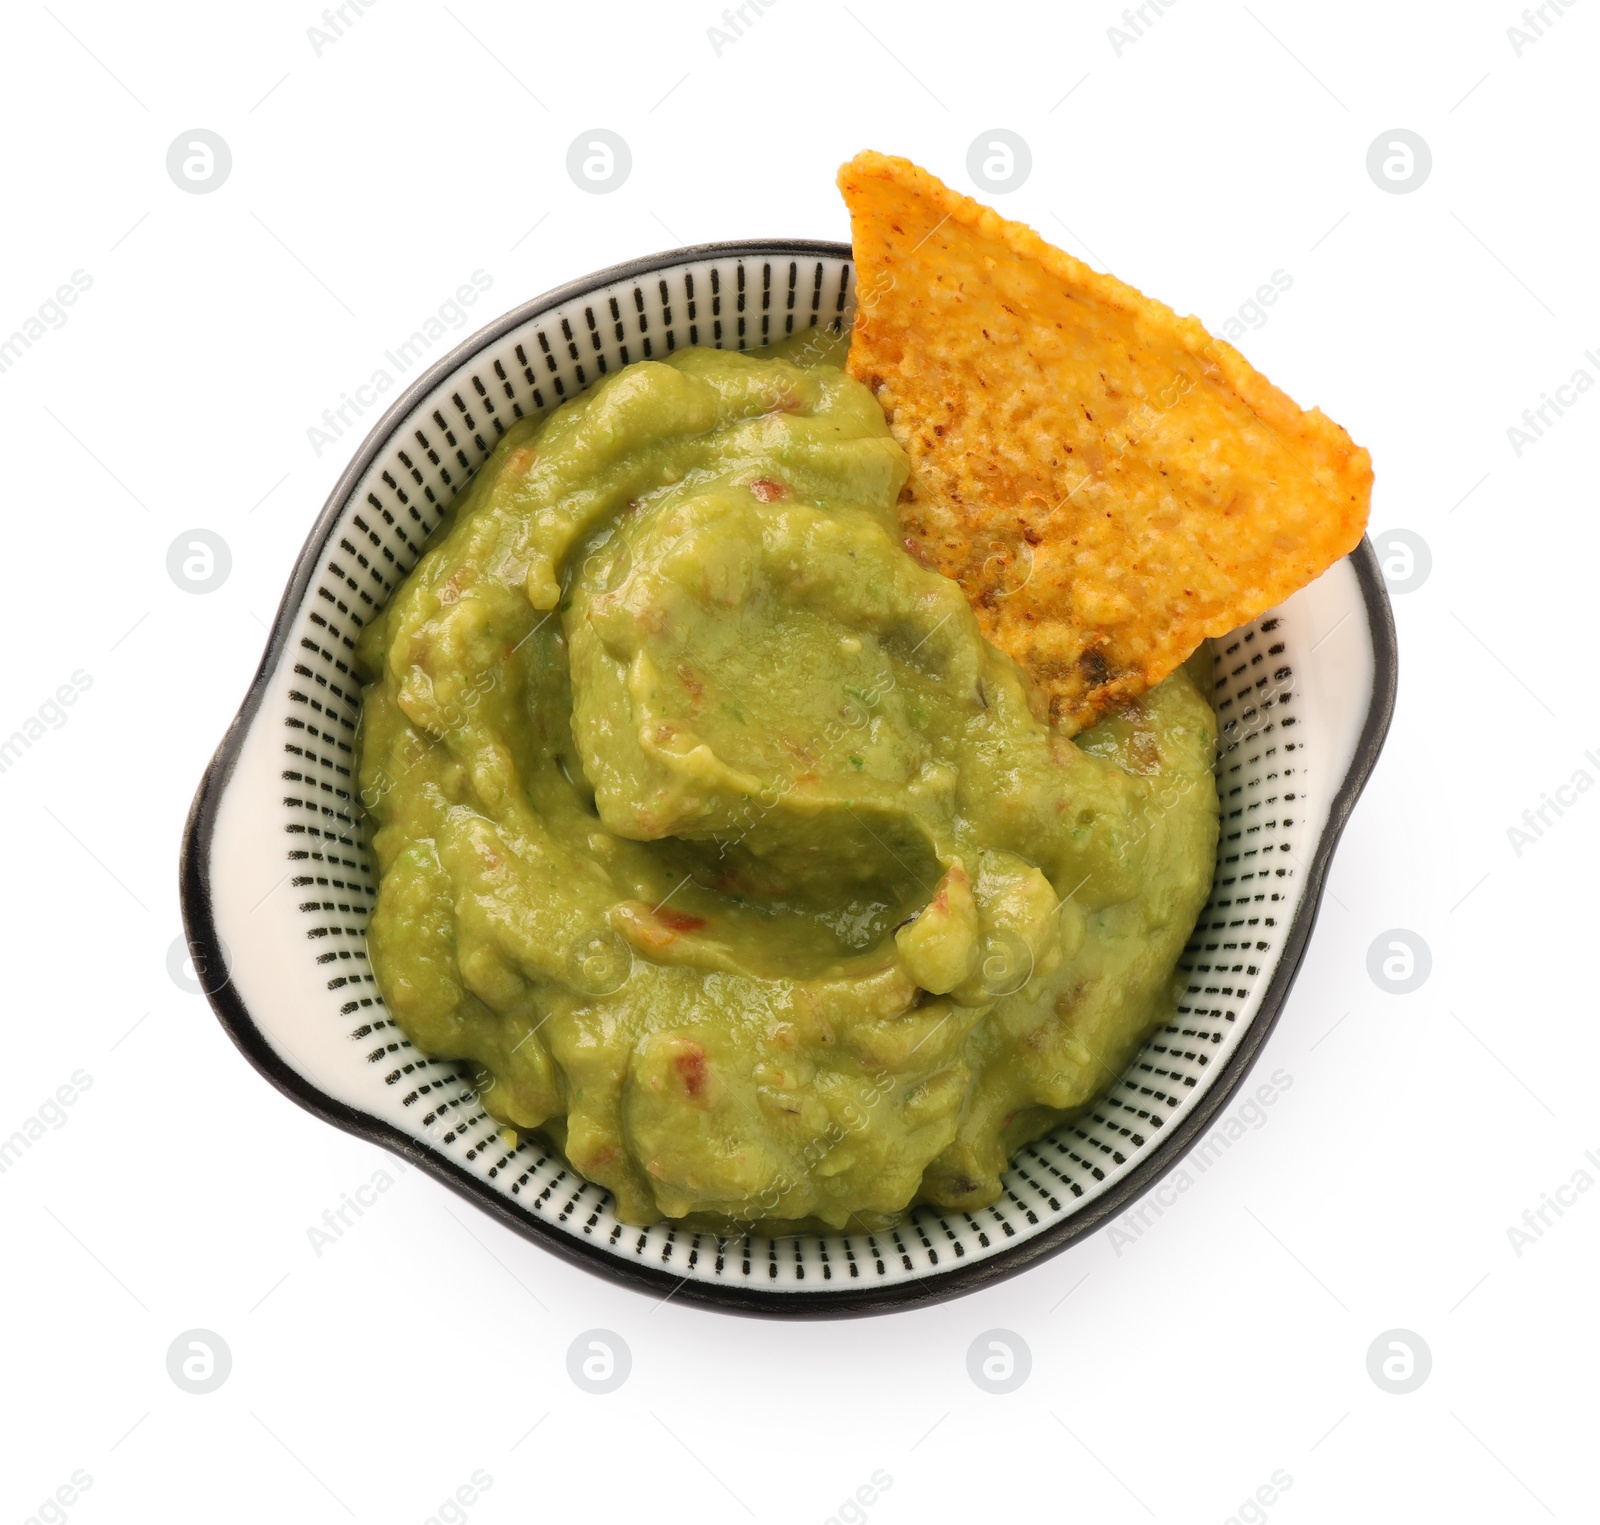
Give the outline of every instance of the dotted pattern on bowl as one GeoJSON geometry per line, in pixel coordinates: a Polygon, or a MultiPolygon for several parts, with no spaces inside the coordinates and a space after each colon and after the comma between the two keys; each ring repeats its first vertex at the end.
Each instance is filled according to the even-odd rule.
{"type": "Polygon", "coordinates": [[[618,367],[696,344],[747,350],[817,325],[837,330],[852,321],[852,265],[838,258],[729,258],[629,280],[534,318],[469,360],[426,410],[384,445],[327,543],[281,670],[288,689],[283,779],[285,852],[305,923],[308,953],[322,969],[330,999],[326,1020],[343,1024],[366,1053],[376,1091],[398,1096],[407,1128],[537,1217],[614,1253],[679,1277],[779,1291],[902,1282],[996,1253],[1079,1211],[1133,1168],[1232,1049],[1278,959],[1299,894],[1307,758],[1295,729],[1293,667],[1271,616],[1233,633],[1213,649],[1214,704],[1219,719],[1222,829],[1216,882],[1182,962],[1190,982],[1175,1021],[1151,1036],[1127,1072],[1085,1116],[1019,1152],[1006,1176],[1001,1201],[974,1214],[919,1209],[897,1228],[878,1233],[726,1238],[665,1225],[626,1227],[613,1217],[609,1193],[577,1176],[535,1140],[509,1148],[462,1071],[417,1054],[385,1009],[367,959],[364,929],[377,889],[355,813],[355,730],[360,693],[350,660],[356,636],[414,565],[443,512],[512,421],[550,409],[618,367]]]}

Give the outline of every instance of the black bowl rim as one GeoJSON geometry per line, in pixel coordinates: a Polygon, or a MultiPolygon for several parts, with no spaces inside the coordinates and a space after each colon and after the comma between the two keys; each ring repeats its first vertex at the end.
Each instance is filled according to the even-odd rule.
{"type": "Polygon", "coordinates": [[[1053,1226],[983,1259],[890,1284],[811,1291],[785,1291],[709,1283],[629,1260],[526,1211],[491,1185],[394,1126],[322,1092],[276,1053],[226,975],[211,899],[210,860],[218,810],[251,723],[276,672],[319,559],[353,489],[420,401],[466,360],[534,317],[611,285],[702,260],[814,257],[854,260],[849,244],[782,239],[715,242],[666,251],[612,266],[523,303],[477,332],[431,367],[383,415],[334,486],[298,557],[251,686],[204,774],[186,820],[180,859],[180,898],[185,931],[209,1001],[224,1030],[253,1066],[290,1099],[328,1123],[390,1150],[464,1196],[512,1230],[584,1268],[663,1301],[668,1297],[723,1312],[770,1317],[849,1317],[930,1306],[1013,1276],[1095,1232],[1168,1174],[1239,1089],[1277,1022],[1305,955],[1336,845],[1381,752],[1392,717],[1398,685],[1398,656],[1392,611],[1371,541],[1365,538],[1350,556],[1364,604],[1374,656],[1372,696],[1355,751],[1308,866],[1306,890],[1255,1018],[1199,1103],[1110,1189],[1053,1226]]]}

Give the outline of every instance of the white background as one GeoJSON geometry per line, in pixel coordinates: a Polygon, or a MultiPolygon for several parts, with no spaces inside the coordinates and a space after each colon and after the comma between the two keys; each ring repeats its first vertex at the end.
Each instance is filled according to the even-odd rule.
{"type": "Polygon", "coordinates": [[[456,1514],[480,1525],[604,1511],[654,1520],[826,1521],[877,1470],[893,1482],[855,1514],[879,1524],[1045,1512],[1101,1522],[1591,1519],[1599,1190],[1584,1195],[1519,1255],[1506,1230],[1600,1152],[1592,967],[1600,796],[1585,794],[1519,855],[1507,830],[1600,751],[1593,687],[1594,433],[1600,395],[1587,394],[1519,457],[1506,430],[1600,349],[1593,274],[1596,9],[1546,10],[1548,37],[1515,48],[1513,0],[1450,7],[1181,0],[1117,51],[1114,8],[779,0],[718,54],[713,2],[572,6],[380,0],[317,53],[312,4],[58,4],[7,11],[0,336],[21,325],[78,269],[93,285],[0,379],[0,434],[9,496],[2,735],[81,670],[93,685],[0,779],[9,860],[2,1138],[82,1069],[93,1082],[0,1179],[0,1522],[28,1520],[80,1468],[92,1485],[42,1518],[90,1521],[425,1521],[480,1469],[493,1483],[456,1514]],[[199,775],[248,684],[294,555],[366,423],[316,455],[306,430],[478,269],[494,282],[454,339],[542,290],[612,262],[691,241],[757,236],[848,237],[834,169],[863,145],[909,154],[964,191],[969,144],[999,126],[1032,146],[1032,175],[997,204],[1073,252],[1220,328],[1278,270],[1293,284],[1240,347],[1282,387],[1340,420],[1375,457],[1374,531],[1409,528],[1431,547],[1431,576],[1395,601],[1403,677],[1389,746],[1346,835],[1301,979],[1259,1065],[1293,1077],[1269,1117],[1131,1247],[1101,1234],[1018,1278],[929,1311],[829,1324],[739,1320],[647,1299],[557,1261],[413,1171],[320,1257],[306,1231],[389,1159],[300,1112],[250,1069],[197,997],[169,978],[180,826],[199,775]],[[632,145],[632,175],[611,195],[585,194],[566,174],[567,145],[600,126],[632,145]],[[168,144],[195,126],[225,138],[234,168],[213,194],[183,194],[166,174],[168,144]],[[1368,945],[1391,927],[1426,939],[1434,969],[1415,994],[1385,994],[1367,974],[1368,945]],[[1419,190],[1387,195],[1366,172],[1368,145],[1395,126],[1422,134],[1434,166],[1419,190]],[[1368,1345],[1396,1326],[1420,1334],[1434,1357],[1427,1383],[1398,1397],[1367,1376],[1368,1345]],[[200,1326],[228,1343],[233,1371],[213,1394],[183,1392],[165,1369],[174,1336],[200,1326]],[[568,1344],[598,1325],[632,1348],[630,1380],[601,1397],[568,1380],[568,1344]],[[168,577],[168,545],[194,527],[222,536],[234,561],[225,585],[198,597],[168,577]],[[968,1344],[1002,1326],[1031,1348],[1030,1380],[1001,1397],[968,1379],[968,1344]],[[1239,1509],[1278,1470],[1293,1478],[1272,1504],[1239,1509]]]}

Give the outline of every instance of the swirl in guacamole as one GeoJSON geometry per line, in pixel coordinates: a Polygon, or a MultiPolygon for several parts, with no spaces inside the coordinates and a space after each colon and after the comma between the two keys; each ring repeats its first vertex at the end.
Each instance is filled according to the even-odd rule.
{"type": "Polygon", "coordinates": [[[894,519],[907,464],[870,392],[835,365],[690,348],[620,370],[550,415],[511,426],[364,639],[360,784],[381,884],[368,938],[380,992],[409,1039],[428,1056],[469,1061],[486,1111],[512,1130],[539,1132],[585,1177],[611,1190],[621,1220],[877,1228],[920,1201],[959,1211],[995,1201],[1011,1154],[1093,1103],[1176,1006],[1179,958],[1210,887],[1217,839],[1213,713],[1186,670],[1073,741],[1051,731],[1020,668],[983,640],[960,587],[910,556],[894,519]]]}

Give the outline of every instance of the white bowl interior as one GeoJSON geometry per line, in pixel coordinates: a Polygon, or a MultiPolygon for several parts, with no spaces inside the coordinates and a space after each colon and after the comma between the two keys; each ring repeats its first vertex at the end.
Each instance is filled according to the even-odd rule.
{"type": "Polygon", "coordinates": [[[694,343],[749,349],[814,323],[851,322],[852,266],[843,257],[778,252],[699,258],[615,283],[537,314],[463,361],[393,432],[341,507],[218,803],[209,872],[215,929],[229,952],[233,988],[280,1059],[328,1096],[390,1124],[474,1175],[517,1208],[622,1259],[697,1281],[783,1292],[887,1286],[969,1265],[1043,1233],[1113,1189],[1203,1097],[1254,1020],[1308,886],[1308,864],[1353,757],[1371,697],[1375,657],[1355,570],[1345,561],[1273,612],[1214,644],[1215,702],[1222,730],[1222,837],[1216,882],[1184,959],[1190,985],[1175,1022],[1157,1032],[1091,1114],[1020,1152],[995,1206],[972,1214],[921,1209],[889,1233],[719,1239],[664,1224],[642,1229],[617,1223],[606,1191],[582,1180],[536,1142],[508,1148],[456,1065],[423,1059],[386,1012],[367,959],[364,930],[376,887],[353,807],[358,686],[349,663],[355,635],[413,565],[440,515],[513,419],[558,405],[613,368],[694,343]]]}

